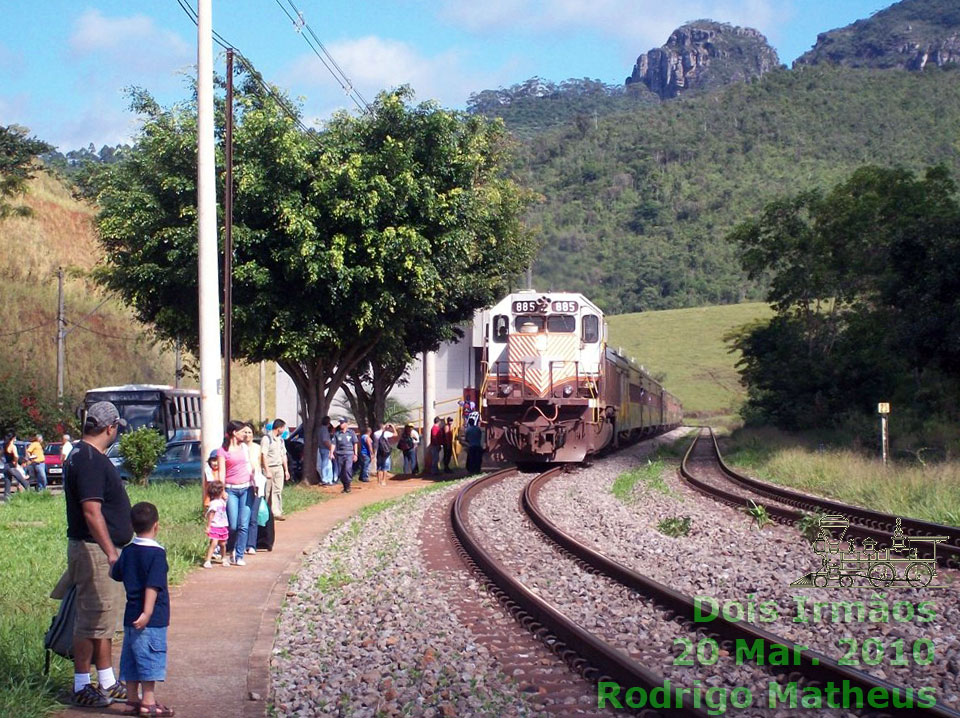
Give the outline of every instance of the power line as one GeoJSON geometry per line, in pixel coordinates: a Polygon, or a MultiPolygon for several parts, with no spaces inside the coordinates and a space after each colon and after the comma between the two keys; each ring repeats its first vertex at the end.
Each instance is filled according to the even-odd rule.
{"type": "MultiPolygon", "coordinates": [[[[275,89],[266,81],[250,60],[231,43],[214,30],[211,30],[215,43],[225,50],[233,50],[236,57],[244,66],[251,78],[280,108],[301,130],[320,146],[322,146],[314,131],[305,124],[297,112],[291,108],[285,99],[277,93],[275,89]]],[[[181,8],[194,24],[198,25],[198,19],[194,10],[185,0],[176,0],[181,8]]]]}
{"type": "Polygon", "coordinates": [[[74,327],[91,333],[101,337],[129,341],[142,341],[145,337],[142,335],[137,336],[133,335],[118,335],[108,334],[91,328],[74,321],[65,321],[65,323],[70,324],[74,327]]]}
{"type": "Polygon", "coordinates": [[[55,318],[38,325],[24,329],[15,331],[0,333],[0,337],[18,336],[20,335],[37,330],[58,322],[55,318]]]}
{"type": "Polygon", "coordinates": [[[357,89],[353,86],[352,82],[321,41],[292,0],[285,0],[292,11],[293,15],[284,7],[282,0],[275,0],[276,4],[292,23],[297,33],[302,36],[304,40],[345,93],[357,106],[361,111],[368,112],[372,109],[357,89]],[[302,33],[305,28],[307,34],[302,33]]]}

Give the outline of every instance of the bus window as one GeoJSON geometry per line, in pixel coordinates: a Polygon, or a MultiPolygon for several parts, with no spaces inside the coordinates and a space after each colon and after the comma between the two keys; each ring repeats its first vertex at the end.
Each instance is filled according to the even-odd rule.
{"type": "Polygon", "coordinates": [[[515,318],[515,328],[517,332],[525,334],[538,333],[543,331],[544,323],[544,318],[540,316],[532,316],[522,315],[515,318]]]}
{"type": "Polygon", "coordinates": [[[599,318],[594,315],[584,315],[582,319],[582,338],[584,343],[595,343],[599,341],[599,318]]]}
{"type": "Polygon", "coordinates": [[[576,320],[574,316],[570,315],[550,315],[547,319],[547,331],[550,333],[572,333],[576,331],[576,320]]]}
{"type": "Polygon", "coordinates": [[[493,341],[496,343],[504,343],[507,341],[509,324],[507,315],[498,315],[494,317],[493,324],[493,341]]]}

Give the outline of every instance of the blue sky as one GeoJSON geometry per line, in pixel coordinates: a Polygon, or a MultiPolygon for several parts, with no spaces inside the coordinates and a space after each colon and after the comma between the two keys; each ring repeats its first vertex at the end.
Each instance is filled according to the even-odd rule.
{"type": "MultiPolygon", "coordinates": [[[[688,20],[704,17],[757,28],[764,33],[787,65],[813,44],[819,32],[845,25],[891,4],[887,0],[499,0],[294,0],[303,16],[368,100],[381,89],[409,82],[421,99],[434,98],[447,106],[462,107],[470,92],[517,83],[535,75],[557,81],[572,77],[589,77],[620,84],[629,73],[638,55],[664,43],[672,30],[688,20]]],[[[39,137],[66,149],[124,141],[136,131],[136,120],[127,109],[124,87],[143,86],[166,104],[188,96],[187,84],[196,57],[196,30],[175,0],[108,0],[86,3],[75,0],[6,3],[0,28],[0,124],[23,124],[39,137]]],[[[213,0],[214,28],[255,63],[267,79],[301,98],[307,121],[321,119],[348,102],[277,5],[283,0],[213,0]]],[[[219,49],[215,60],[221,73],[224,59],[219,49]]]]}

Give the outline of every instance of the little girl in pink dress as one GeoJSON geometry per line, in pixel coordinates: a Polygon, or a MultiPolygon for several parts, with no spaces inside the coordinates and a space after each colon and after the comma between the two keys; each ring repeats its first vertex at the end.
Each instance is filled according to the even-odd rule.
{"type": "Polygon", "coordinates": [[[206,534],[210,541],[203,567],[212,568],[211,560],[215,549],[219,544],[224,566],[230,566],[230,560],[225,549],[229,534],[229,525],[227,513],[227,501],[223,498],[224,490],[224,484],[220,481],[214,481],[208,485],[207,494],[210,500],[206,510],[207,525],[206,534]]]}

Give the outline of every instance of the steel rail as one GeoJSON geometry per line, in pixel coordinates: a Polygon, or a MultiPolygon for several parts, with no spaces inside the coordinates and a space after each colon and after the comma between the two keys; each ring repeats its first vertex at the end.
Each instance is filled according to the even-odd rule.
{"type": "Polygon", "coordinates": [[[877,529],[893,534],[897,517],[901,519],[901,526],[908,535],[917,536],[947,536],[949,543],[939,548],[952,553],[951,548],[960,556],[960,528],[911,518],[902,517],[861,507],[853,506],[825,498],[813,497],[742,474],[730,468],[723,459],[715,434],[711,427],[710,433],[718,464],[723,472],[734,482],[754,492],[796,507],[808,510],[841,513],[854,523],[877,529]]]}
{"type": "MultiPolygon", "coordinates": [[[[787,649],[792,659],[799,659],[799,665],[784,667],[781,673],[788,673],[790,668],[796,669],[787,678],[792,681],[796,673],[808,680],[806,685],[821,685],[827,682],[842,686],[844,681],[861,689],[865,697],[871,689],[878,688],[885,690],[891,695],[905,696],[903,687],[852,668],[839,665],[835,660],[773,633],[746,623],[731,621],[720,615],[709,622],[696,622],[695,601],[691,597],[656,581],[598,552],[562,530],[547,517],[540,508],[537,499],[542,488],[556,475],[552,471],[532,479],[525,488],[522,497],[522,505],[528,516],[548,538],[596,571],[629,589],[652,599],[667,611],[683,617],[690,625],[692,631],[697,626],[718,638],[721,646],[733,655],[736,647],[745,645],[753,648],[758,641],[763,645],[765,657],[773,649],[787,649]]],[[[871,711],[870,715],[936,716],[946,718],[960,718],[960,712],[941,707],[922,708],[915,706],[908,709],[887,709],[871,711]]]]}
{"type": "MultiPolygon", "coordinates": [[[[751,500],[712,485],[697,478],[688,468],[688,461],[693,450],[702,437],[702,429],[693,440],[681,462],[680,475],[684,481],[700,492],[722,503],[738,508],[751,508],[751,500]]],[[[917,547],[918,556],[928,557],[935,555],[938,564],[955,569],[960,559],[960,551],[949,545],[941,548],[938,553],[930,546],[922,542],[917,547]]],[[[880,546],[890,546],[892,529],[888,532],[852,521],[847,530],[850,535],[863,539],[872,539],[880,546]]],[[[758,501],[753,503],[764,507],[770,517],[781,523],[790,525],[797,524],[806,514],[802,511],[768,503],[764,504],[758,501]]],[[[836,503],[837,508],[830,510],[855,512],[857,508],[836,503]]]]}
{"type": "MultiPolygon", "coordinates": [[[[648,692],[665,686],[665,679],[656,673],[582,628],[559,610],[535,594],[512,576],[508,570],[485,549],[469,527],[467,518],[471,501],[481,490],[515,473],[516,469],[507,469],[475,480],[461,490],[451,504],[451,520],[454,532],[463,549],[484,575],[501,593],[505,606],[515,614],[523,625],[549,646],[577,672],[589,680],[598,682],[612,680],[627,688],[639,687],[648,692]]],[[[698,709],[683,707],[665,711],[672,716],[688,716],[692,718],[706,718],[707,713],[698,709]]],[[[672,689],[671,705],[683,705],[682,694],[676,689],[672,689]]],[[[641,715],[662,715],[664,711],[657,709],[646,709],[641,715]]],[[[551,476],[560,472],[562,468],[555,468],[540,476],[551,476]]]]}

